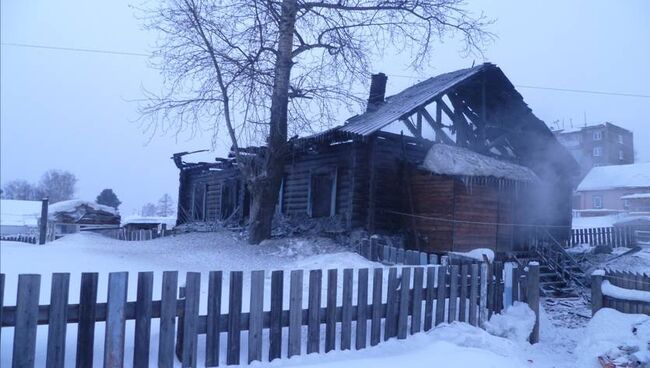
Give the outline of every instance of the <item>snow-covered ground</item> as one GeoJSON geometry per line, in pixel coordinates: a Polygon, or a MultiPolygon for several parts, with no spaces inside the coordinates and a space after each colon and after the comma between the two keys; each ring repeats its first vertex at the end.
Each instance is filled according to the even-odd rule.
{"type": "MultiPolygon", "coordinates": [[[[298,269],[312,269],[381,267],[325,239],[319,238],[302,239],[298,238],[268,241],[258,246],[248,245],[233,233],[224,231],[209,233],[192,233],[146,241],[127,242],[110,239],[94,234],[77,234],[68,236],[43,246],[11,242],[0,242],[0,269],[6,276],[5,305],[13,305],[15,301],[17,276],[21,273],[38,273],[43,275],[41,290],[41,304],[47,304],[49,300],[51,272],[71,272],[70,303],[78,302],[80,272],[100,272],[99,301],[106,301],[106,285],[109,272],[129,271],[129,300],[135,299],[136,271],[154,271],[154,297],[159,299],[161,271],[178,270],[182,284],[185,271],[202,271],[202,287],[204,295],[207,282],[207,271],[298,269]]],[[[510,310],[503,316],[494,316],[487,327],[487,331],[461,323],[443,324],[429,332],[411,336],[405,340],[393,340],[365,350],[306,355],[264,363],[254,363],[259,366],[345,367],[429,367],[433,366],[476,367],[598,367],[596,356],[616,347],[615,342],[623,338],[621,334],[603,338],[607,343],[599,344],[599,348],[578,350],[577,346],[594,345],[583,342],[589,327],[585,318],[573,316],[562,309],[549,308],[548,313],[541,309],[541,342],[532,346],[523,340],[530,327],[530,312],[524,304],[510,310]],[[567,323],[577,319],[581,323],[567,323]]],[[[6,328],[2,330],[0,366],[10,366],[13,330],[6,328]]],[[[617,312],[611,311],[607,321],[612,319],[620,331],[629,329],[629,325],[647,320],[648,316],[636,316],[634,320],[616,317],[617,312]]],[[[38,329],[38,349],[36,366],[44,366],[46,335],[46,326],[38,329]]],[[[76,330],[72,324],[68,329],[67,364],[73,365],[76,330]]],[[[103,323],[97,323],[96,364],[101,366],[103,323]]],[[[125,364],[129,367],[132,357],[133,342],[132,333],[127,333],[125,364]]],[[[157,322],[152,322],[152,341],[157,341],[157,322]]],[[[151,357],[157,357],[156,344],[152,342],[151,357]]],[[[133,325],[132,321],[127,323],[127,331],[132,331],[133,325]]],[[[199,340],[200,347],[205,343],[202,336],[199,340]]],[[[626,335],[628,343],[634,340],[626,335]]],[[[247,340],[244,332],[242,342],[247,340]]]]}

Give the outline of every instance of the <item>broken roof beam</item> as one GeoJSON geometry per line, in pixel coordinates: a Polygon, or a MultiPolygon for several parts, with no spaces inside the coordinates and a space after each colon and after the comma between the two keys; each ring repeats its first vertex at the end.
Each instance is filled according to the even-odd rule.
{"type": "Polygon", "coordinates": [[[456,144],[460,146],[469,146],[473,144],[474,135],[470,125],[467,121],[460,108],[454,101],[449,93],[447,96],[452,103],[454,110],[453,112],[440,97],[436,101],[451,120],[456,131],[456,144]]]}
{"type": "MultiPolygon", "coordinates": [[[[426,109],[425,107],[421,107],[417,112],[419,116],[423,117],[427,121],[434,131],[436,135],[436,141],[441,142],[448,144],[456,144],[447,134],[443,129],[443,125],[441,121],[441,116],[437,111],[437,119],[433,119],[433,118],[426,109]]],[[[439,109],[437,106],[437,110],[439,109]]]]}
{"type": "Polygon", "coordinates": [[[419,130],[411,121],[408,117],[403,117],[399,119],[413,135],[415,137],[422,138],[421,124],[419,130]]]}

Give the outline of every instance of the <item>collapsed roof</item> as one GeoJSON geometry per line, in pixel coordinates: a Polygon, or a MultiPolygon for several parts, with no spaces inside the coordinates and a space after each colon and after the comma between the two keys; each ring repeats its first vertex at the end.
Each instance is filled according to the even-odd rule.
{"type": "Polygon", "coordinates": [[[493,177],[501,179],[507,179],[525,182],[535,182],[539,180],[537,176],[528,168],[515,164],[479,154],[468,149],[444,144],[434,144],[428,152],[421,168],[437,174],[450,175],[475,176],[493,177]]]}

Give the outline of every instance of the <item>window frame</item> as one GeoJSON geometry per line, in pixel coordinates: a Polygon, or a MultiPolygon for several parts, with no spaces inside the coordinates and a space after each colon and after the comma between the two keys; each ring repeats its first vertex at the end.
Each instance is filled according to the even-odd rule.
{"type": "Polygon", "coordinates": [[[592,195],[592,208],[595,209],[603,209],[603,196],[601,195],[592,195]],[[600,204],[596,205],[597,201],[600,204]]]}
{"type": "Polygon", "coordinates": [[[602,131],[598,130],[592,133],[592,137],[593,141],[600,141],[604,138],[603,137],[602,131]]]}
{"type": "Polygon", "coordinates": [[[314,192],[312,188],[313,182],[313,176],[317,175],[328,174],[332,175],[332,184],[330,202],[330,210],[328,216],[323,216],[322,218],[335,216],[337,208],[336,206],[338,191],[337,192],[338,180],[338,166],[327,166],[322,168],[314,169],[310,170],[308,186],[308,192],[307,213],[310,218],[314,218],[313,211],[313,194],[314,192]]]}
{"type": "Polygon", "coordinates": [[[602,147],[598,146],[594,147],[593,146],[592,153],[592,157],[602,157],[603,153],[602,151],[602,147]]]}

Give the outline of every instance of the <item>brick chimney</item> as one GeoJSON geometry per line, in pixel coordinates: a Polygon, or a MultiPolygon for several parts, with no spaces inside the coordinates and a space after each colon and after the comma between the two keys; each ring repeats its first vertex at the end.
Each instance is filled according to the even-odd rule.
{"type": "Polygon", "coordinates": [[[383,104],[385,97],[385,93],[387,80],[387,76],[383,73],[379,73],[371,75],[371,82],[366,112],[371,112],[376,110],[383,104]]]}

